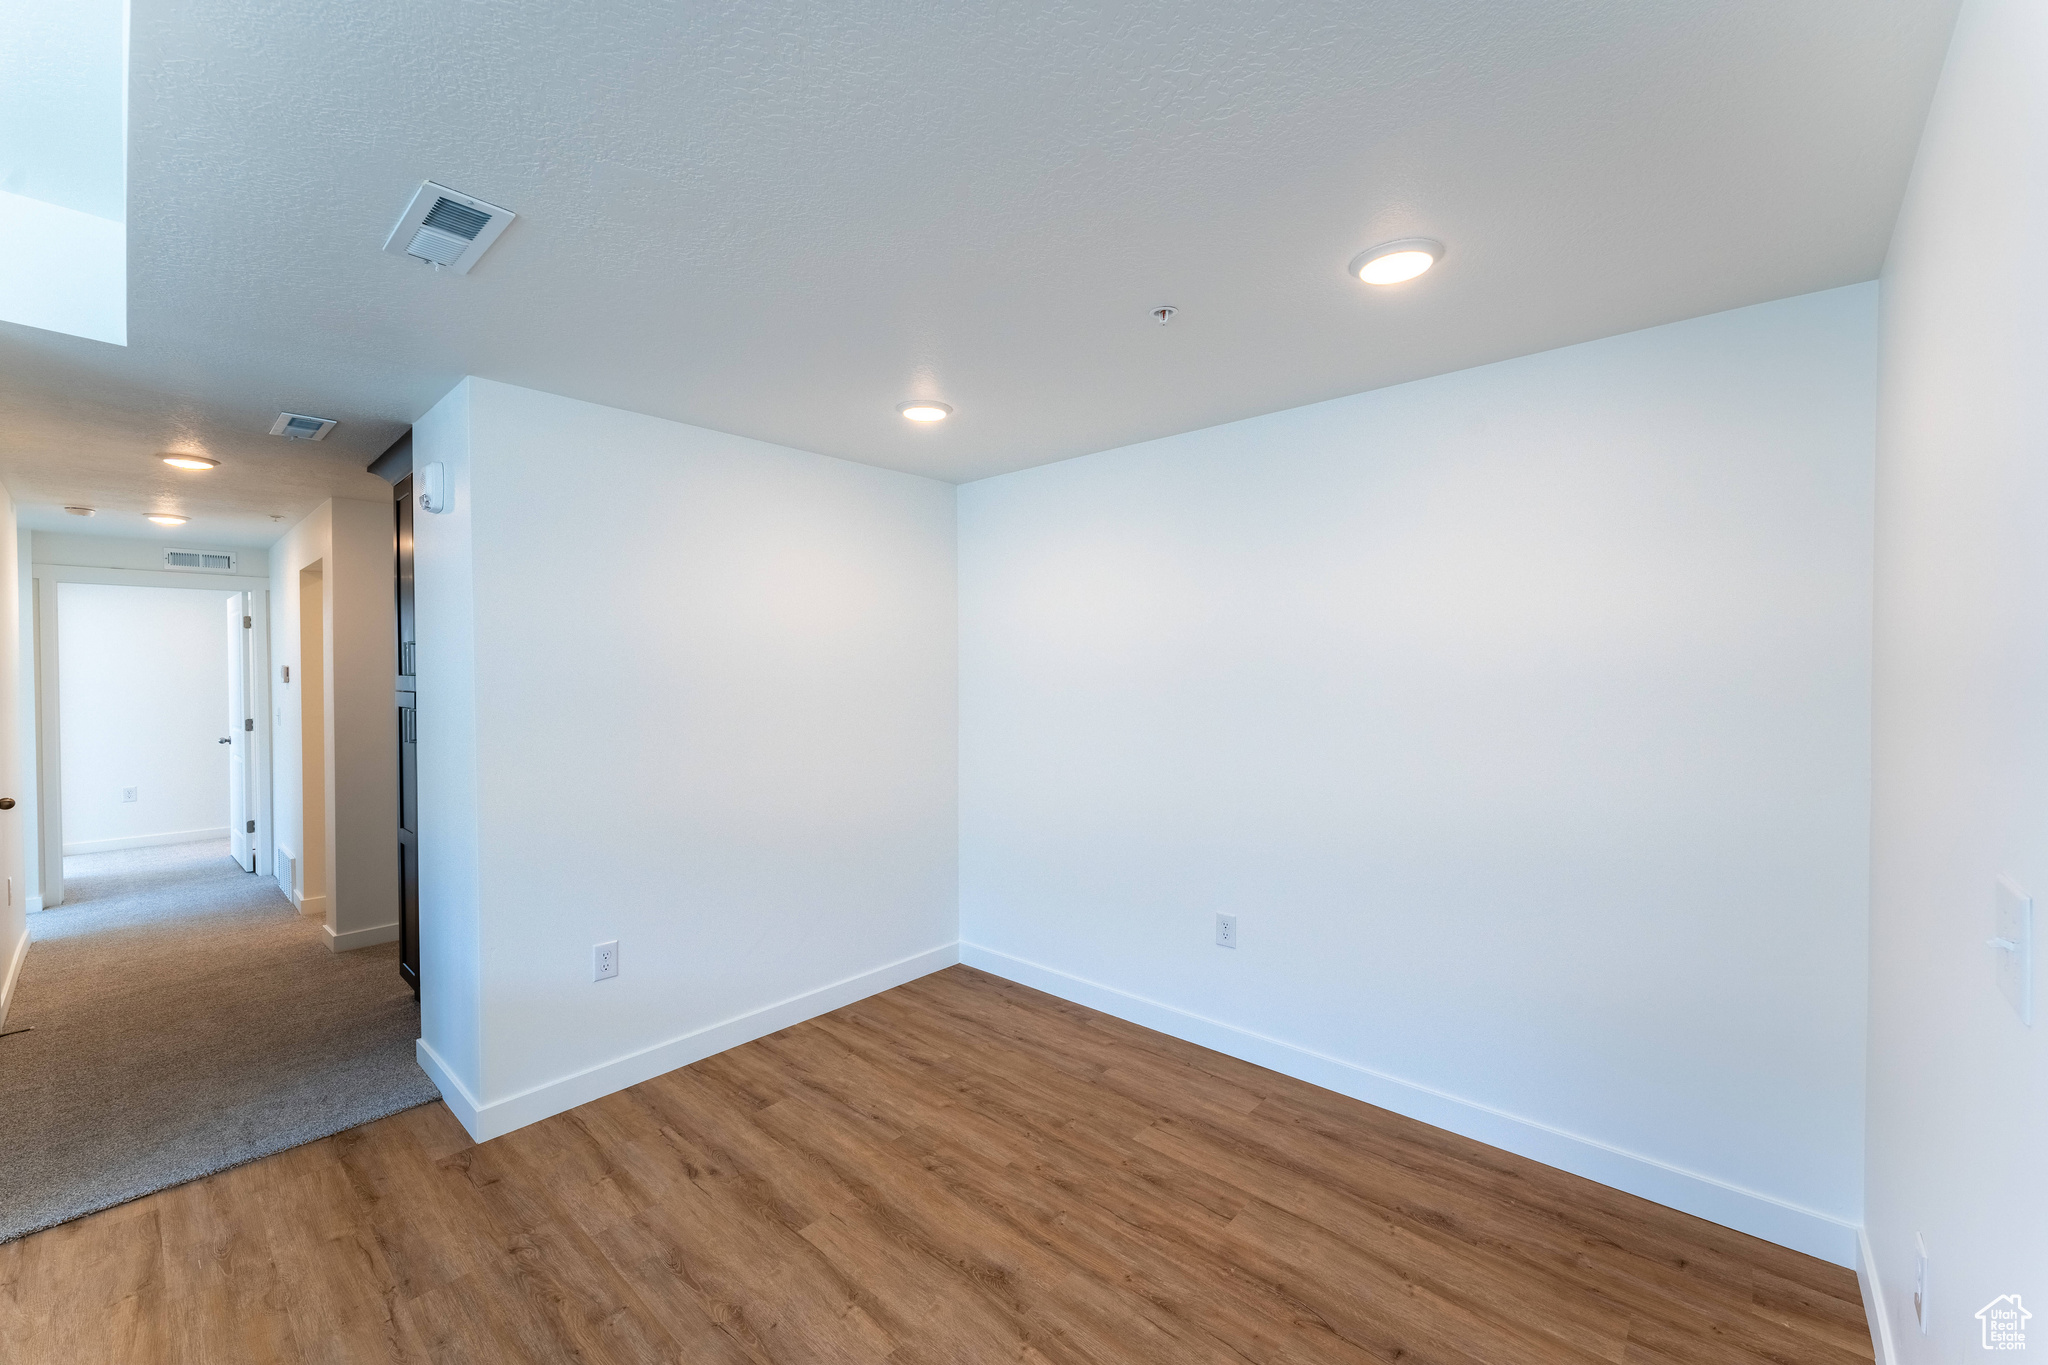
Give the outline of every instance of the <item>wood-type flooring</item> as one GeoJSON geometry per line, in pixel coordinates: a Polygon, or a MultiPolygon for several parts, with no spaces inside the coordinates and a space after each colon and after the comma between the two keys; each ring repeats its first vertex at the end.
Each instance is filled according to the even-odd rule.
{"type": "Polygon", "coordinates": [[[1669,1365],[1852,1365],[1873,1355],[1851,1272],[965,967],[954,967],[478,1146],[438,1102],[0,1246],[0,1358],[12,1365],[278,1365],[282,1362],[686,1362],[690,1365],[994,1365],[1368,1365],[1669,1365]]]}

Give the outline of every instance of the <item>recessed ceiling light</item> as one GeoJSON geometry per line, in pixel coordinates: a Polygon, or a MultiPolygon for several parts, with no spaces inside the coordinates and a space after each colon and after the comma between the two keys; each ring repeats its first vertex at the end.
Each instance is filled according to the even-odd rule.
{"type": "Polygon", "coordinates": [[[160,455],[161,462],[176,468],[188,470],[208,470],[218,467],[219,461],[201,456],[175,452],[160,455]]]}
{"type": "Polygon", "coordinates": [[[912,400],[898,405],[898,411],[905,418],[915,422],[928,423],[939,422],[950,416],[953,410],[948,404],[931,400],[912,400]]]}
{"type": "Polygon", "coordinates": [[[1362,252],[1349,263],[1348,271],[1365,283],[1377,285],[1393,285],[1413,279],[1428,271],[1444,254],[1444,245],[1431,239],[1416,238],[1389,242],[1362,252]]]}
{"type": "Polygon", "coordinates": [[[187,517],[171,514],[145,514],[147,520],[161,526],[179,526],[187,523],[187,517]]]}
{"type": "Polygon", "coordinates": [[[81,517],[90,517],[96,514],[96,509],[90,506],[76,505],[67,505],[62,509],[68,514],[81,517]]]}

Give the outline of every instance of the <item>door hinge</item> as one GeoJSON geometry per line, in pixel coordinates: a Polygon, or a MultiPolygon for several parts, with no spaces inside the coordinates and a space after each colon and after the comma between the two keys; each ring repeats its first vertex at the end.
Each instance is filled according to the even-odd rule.
{"type": "Polygon", "coordinates": [[[252,834],[256,831],[256,821],[251,819],[246,822],[246,832],[252,834]]]}
{"type": "Polygon", "coordinates": [[[253,731],[254,727],[254,723],[252,718],[245,718],[244,727],[246,731],[253,731]]]}
{"type": "Polygon", "coordinates": [[[245,629],[249,629],[253,627],[253,617],[249,615],[245,615],[243,619],[243,624],[245,629]]]}

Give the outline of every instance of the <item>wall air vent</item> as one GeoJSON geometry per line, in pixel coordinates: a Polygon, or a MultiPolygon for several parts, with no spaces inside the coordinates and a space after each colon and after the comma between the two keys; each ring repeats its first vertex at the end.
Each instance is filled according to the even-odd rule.
{"type": "Polygon", "coordinates": [[[182,550],[172,549],[165,552],[165,567],[172,570],[229,573],[235,572],[235,556],[229,552],[182,550]]]}
{"type": "Polygon", "coordinates": [[[335,420],[300,414],[280,413],[269,434],[297,440],[322,440],[338,424],[335,420]]]}
{"type": "Polygon", "coordinates": [[[404,255],[459,274],[466,274],[517,214],[428,181],[424,181],[383,247],[387,253],[404,255]]]}

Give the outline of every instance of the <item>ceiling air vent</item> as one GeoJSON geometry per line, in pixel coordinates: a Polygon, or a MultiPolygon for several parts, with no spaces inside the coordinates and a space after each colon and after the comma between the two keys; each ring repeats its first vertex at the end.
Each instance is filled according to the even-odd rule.
{"type": "Polygon", "coordinates": [[[300,414],[280,413],[269,434],[297,440],[322,440],[337,424],[335,420],[300,414]]]}
{"type": "Polygon", "coordinates": [[[459,274],[466,274],[516,215],[510,211],[470,197],[429,181],[422,184],[383,247],[386,252],[410,257],[459,274]]]}
{"type": "Polygon", "coordinates": [[[182,550],[173,549],[165,552],[165,568],[176,570],[232,573],[235,567],[234,557],[231,553],[182,550]]]}

